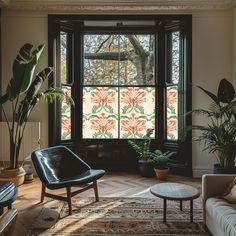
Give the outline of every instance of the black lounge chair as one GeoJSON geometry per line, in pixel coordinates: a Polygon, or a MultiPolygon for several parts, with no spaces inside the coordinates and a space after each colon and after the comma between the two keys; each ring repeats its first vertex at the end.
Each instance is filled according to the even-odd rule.
{"type": "Polygon", "coordinates": [[[97,180],[105,174],[104,170],[95,169],[91,169],[89,165],[79,158],[77,155],[67,148],[63,146],[55,146],[39,150],[33,152],[31,156],[34,166],[39,177],[42,182],[41,201],[42,203],[44,199],[44,196],[68,202],[69,209],[69,213],[71,216],[72,212],[71,197],[76,195],[91,188],[94,189],[96,201],[99,201],[97,184],[97,180]],[[49,193],[46,192],[46,188],[53,190],[55,189],[66,188],[67,196],[60,196],[49,193]],[[77,186],[81,188],[77,191],[71,192],[71,187],[77,187],[77,186]]]}

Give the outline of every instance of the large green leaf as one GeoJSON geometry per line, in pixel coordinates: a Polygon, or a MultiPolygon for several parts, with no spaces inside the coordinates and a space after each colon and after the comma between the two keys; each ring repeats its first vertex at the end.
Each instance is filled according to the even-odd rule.
{"type": "Polygon", "coordinates": [[[13,66],[13,76],[8,85],[7,90],[8,99],[13,100],[21,93],[27,92],[32,82],[33,77],[38,60],[44,48],[44,46],[43,45],[39,45],[36,50],[34,50],[31,54],[31,51],[33,47],[31,44],[25,44],[20,50],[14,61],[13,66]]]}
{"type": "Polygon", "coordinates": [[[199,88],[209,96],[214,102],[218,104],[219,103],[218,98],[216,95],[205,89],[200,86],[196,86],[199,88]]]}
{"type": "Polygon", "coordinates": [[[33,103],[45,79],[48,78],[49,74],[53,71],[52,70],[51,68],[46,68],[38,74],[37,74],[35,79],[31,84],[28,90],[24,99],[22,100],[17,113],[16,121],[21,125],[23,124],[23,122],[27,121],[28,116],[35,103],[33,103]]]}
{"type": "Polygon", "coordinates": [[[8,102],[8,95],[6,94],[0,97],[0,105],[4,104],[7,100],[8,102]]]}
{"type": "Polygon", "coordinates": [[[44,70],[37,74],[35,79],[31,84],[28,90],[26,95],[26,99],[31,101],[37,94],[42,84],[45,80],[46,79],[48,78],[52,71],[52,68],[48,67],[49,68],[45,68],[44,70]]]}
{"type": "Polygon", "coordinates": [[[229,103],[235,98],[235,94],[236,94],[235,90],[233,86],[230,82],[225,79],[222,79],[220,82],[218,89],[218,95],[217,93],[218,99],[219,101],[223,103],[229,103]]]}

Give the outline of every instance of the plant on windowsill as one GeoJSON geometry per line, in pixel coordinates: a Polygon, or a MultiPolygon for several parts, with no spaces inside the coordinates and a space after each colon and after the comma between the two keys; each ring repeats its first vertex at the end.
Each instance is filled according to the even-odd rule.
{"type": "Polygon", "coordinates": [[[0,106],[2,110],[3,116],[8,128],[10,145],[9,162],[9,166],[0,173],[0,178],[5,180],[11,181],[18,185],[22,184],[24,181],[25,170],[22,168],[23,162],[19,160],[19,155],[25,128],[29,117],[34,107],[38,104],[41,99],[44,99],[49,102],[54,102],[57,98],[61,101],[65,99],[68,104],[73,104],[73,100],[60,88],[55,88],[41,89],[42,84],[52,72],[52,68],[46,68],[35,75],[35,69],[37,65],[44,48],[44,45],[40,45],[32,52],[33,45],[29,44],[25,44],[20,50],[14,61],[12,70],[13,74],[11,79],[7,87],[6,94],[0,97],[0,106]],[[5,113],[5,104],[9,107],[11,112],[5,113]]]}
{"type": "Polygon", "coordinates": [[[140,139],[128,140],[128,142],[134,150],[135,152],[139,154],[139,158],[138,162],[139,166],[140,174],[145,177],[152,177],[154,174],[154,170],[153,172],[154,167],[159,165],[164,164],[164,159],[167,163],[169,157],[173,155],[175,153],[169,152],[165,152],[163,153],[159,150],[152,151],[150,147],[151,146],[152,136],[154,130],[152,129],[147,129],[146,134],[140,141],[140,139]]]}
{"type": "Polygon", "coordinates": [[[209,119],[208,123],[204,125],[196,125],[188,126],[185,131],[185,135],[188,131],[195,130],[201,131],[197,137],[192,140],[197,141],[203,141],[205,145],[205,149],[203,150],[208,150],[209,152],[214,154],[218,162],[218,163],[214,165],[214,173],[236,173],[235,165],[234,163],[236,155],[236,94],[235,90],[233,86],[230,82],[223,78],[219,83],[217,95],[210,92],[199,86],[196,86],[199,88],[210,97],[214,101],[208,109],[194,109],[191,113],[204,116],[209,119]]]}

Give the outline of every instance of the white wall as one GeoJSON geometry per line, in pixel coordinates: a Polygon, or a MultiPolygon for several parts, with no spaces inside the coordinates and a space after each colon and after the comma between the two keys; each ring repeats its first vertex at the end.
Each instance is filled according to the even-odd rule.
{"type": "MultiPolygon", "coordinates": [[[[193,77],[193,82],[203,86],[209,90],[216,91],[218,83],[224,77],[232,81],[233,73],[233,54],[232,50],[233,40],[233,19],[232,10],[227,11],[211,11],[193,12],[193,77]]],[[[29,42],[35,45],[42,43],[46,44],[46,48],[40,67],[42,68],[47,66],[47,13],[33,12],[34,13],[25,12],[20,12],[3,10],[2,19],[2,55],[3,67],[2,76],[4,89],[11,75],[11,64],[18,50],[24,43],[29,42]]],[[[199,176],[204,173],[211,172],[214,160],[206,152],[202,152],[202,147],[197,143],[193,143],[193,170],[195,176],[199,176]]],[[[41,121],[41,136],[44,142],[44,146],[47,145],[48,124],[47,105],[41,104],[31,116],[31,121],[41,121]]],[[[210,102],[208,98],[195,88],[193,90],[193,108],[206,107],[210,102]]],[[[196,123],[200,120],[194,117],[192,123],[196,123]]]]}
{"type": "MultiPolygon", "coordinates": [[[[232,66],[233,58],[232,47],[233,43],[232,22],[232,11],[226,11],[224,12],[205,12],[193,14],[193,25],[192,62],[192,75],[193,83],[200,85],[216,94],[219,81],[223,78],[226,78],[232,82],[232,66]]],[[[216,159],[207,152],[202,152],[203,146],[198,143],[193,143],[193,172],[194,176],[200,176],[204,173],[212,172],[213,164],[216,159]]],[[[193,108],[207,108],[211,101],[206,95],[197,88],[193,88],[193,103],[192,101],[193,108]]],[[[193,124],[198,124],[206,121],[195,116],[193,118],[193,124]]]]}
{"type": "MultiPolygon", "coordinates": [[[[47,27],[47,13],[39,13],[35,12],[31,13],[27,12],[23,12],[7,11],[3,10],[2,13],[2,57],[2,93],[6,92],[6,87],[11,77],[12,71],[12,64],[15,57],[22,45],[26,43],[30,43],[34,45],[45,44],[45,49],[40,61],[37,71],[39,71],[46,67],[48,63],[47,58],[47,50],[48,52],[47,43],[48,38],[47,27]]],[[[41,137],[43,142],[43,146],[47,146],[48,142],[48,109],[44,102],[40,102],[31,115],[30,121],[36,121],[40,122],[41,132],[41,137]]]]}

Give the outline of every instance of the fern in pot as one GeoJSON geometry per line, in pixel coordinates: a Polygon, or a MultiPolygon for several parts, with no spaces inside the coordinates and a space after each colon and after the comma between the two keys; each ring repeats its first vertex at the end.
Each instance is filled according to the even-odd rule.
{"type": "Polygon", "coordinates": [[[230,82],[225,79],[222,79],[219,84],[217,94],[215,94],[199,86],[198,86],[205,94],[211,98],[212,102],[211,106],[207,109],[194,109],[191,113],[205,117],[209,121],[204,125],[194,125],[187,127],[186,132],[192,130],[196,130],[200,131],[200,134],[194,138],[194,141],[199,141],[203,142],[205,146],[205,150],[209,152],[214,154],[218,163],[214,165],[214,173],[236,173],[235,169],[236,147],[236,94],[235,90],[233,86],[230,82]]]}
{"type": "Polygon", "coordinates": [[[19,185],[23,183],[25,173],[22,167],[22,161],[19,160],[20,151],[25,129],[30,115],[35,106],[38,104],[41,99],[51,102],[55,101],[57,99],[62,100],[66,99],[68,104],[73,104],[73,100],[60,88],[52,88],[42,89],[41,87],[44,81],[47,80],[52,71],[52,68],[46,68],[35,75],[35,70],[45,45],[40,45],[33,51],[33,45],[29,44],[25,44],[20,50],[13,63],[12,72],[12,77],[7,87],[6,92],[3,96],[0,97],[0,104],[4,120],[7,124],[9,136],[10,149],[8,167],[3,170],[0,174],[0,178],[4,180],[9,180],[19,185]],[[5,113],[6,106],[10,107],[11,112],[5,113]]]}

